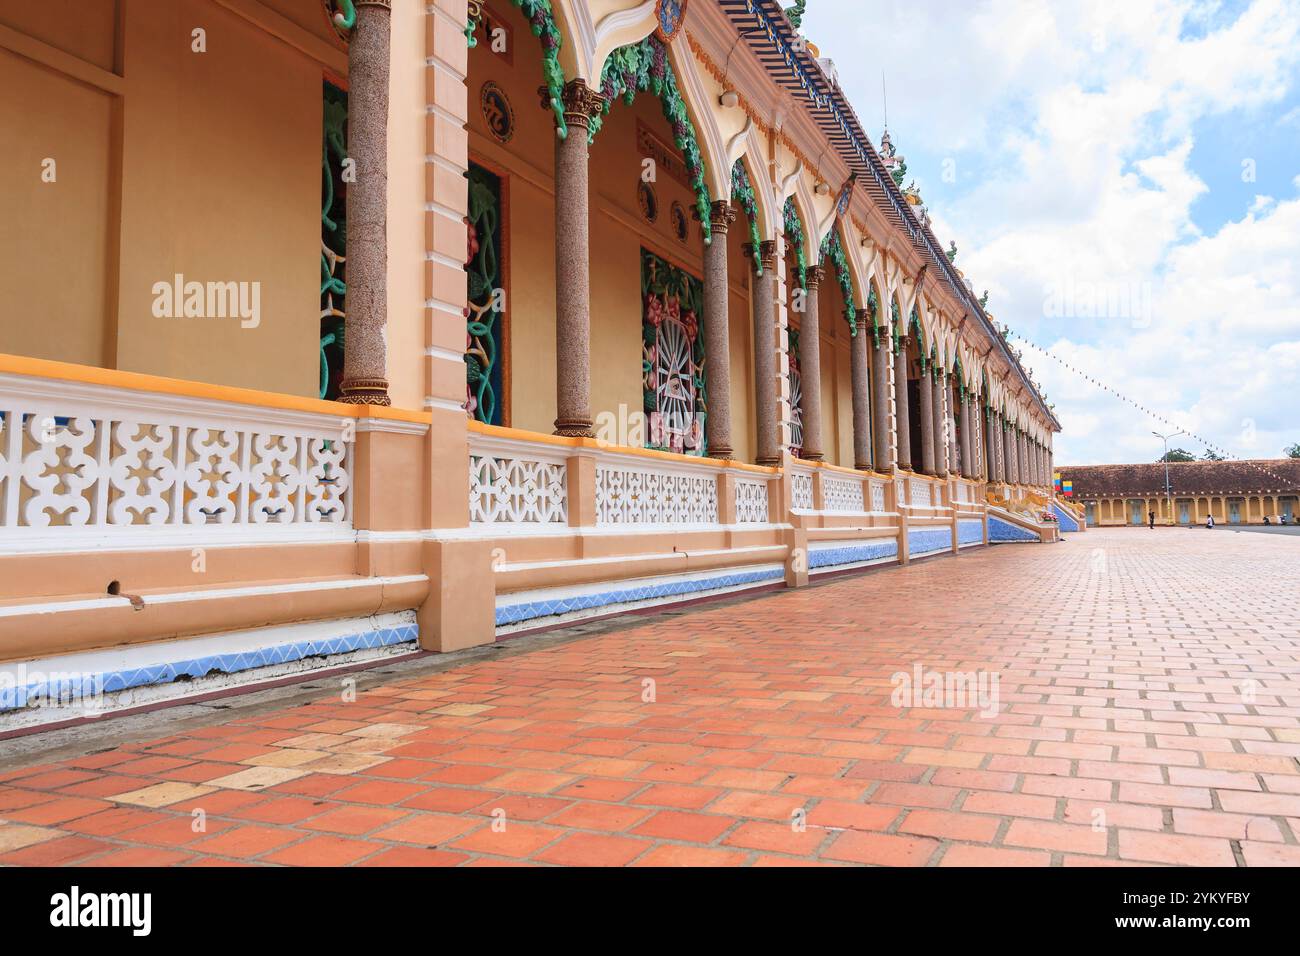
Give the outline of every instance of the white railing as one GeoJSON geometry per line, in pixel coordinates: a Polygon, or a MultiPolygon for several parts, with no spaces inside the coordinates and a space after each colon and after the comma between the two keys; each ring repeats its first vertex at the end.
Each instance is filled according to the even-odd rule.
{"type": "Polygon", "coordinates": [[[932,507],[933,501],[930,484],[922,479],[914,477],[909,480],[910,502],[913,507],[932,507]]]}
{"type": "Polygon", "coordinates": [[[871,511],[877,513],[882,513],[886,511],[886,493],[885,482],[873,479],[870,483],[871,511]]]}
{"type": "Polygon", "coordinates": [[[471,527],[519,526],[552,530],[567,527],[569,512],[567,449],[520,439],[481,435],[471,432],[469,436],[469,506],[471,527]]]}
{"type": "Polygon", "coordinates": [[[98,540],[145,536],[156,541],[171,528],[178,535],[192,534],[197,525],[219,532],[284,533],[284,529],[330,534],[351,529],[348,489],[355,419],[24,376],[0,374],[0,539],[10,543],[69,544],[91,533],[98,540]]]}
{"type": "Polygon", "coordinates": [[[567,469],[564,463],[488,454],[470,454],[470,524],[567,525],[567,469]]]}
{"type": "Polygon", "coordinates": [[[716,524],[718,520],[717,482],[715,473],[701,473],[670,467],[660,467],[626,463],[598,463],[596,471],[596,512],[598,525],[693,525],[716,524]]]}
{"type": "Polygon", "coordinates": [[[832,477],[824,474],[823,483],[824,510],[830,512],[863,513],[865,509],[864,491],[862,480],[852,478],[832,477]]]}
{"type": "Polygon", "coordinates": [[[736,523],[741,524],[767,523],[769,519],[769,493],[768,480],[742,479],[735,481],[735,505],[736,523]]]}
{"type": "Polygon", "coordinates": [[[810,511],[814,509],[813,477],[811,472],[802,472],[796,471],[791,475],[792,485],[792,507],[796,509],[810,511]]]}

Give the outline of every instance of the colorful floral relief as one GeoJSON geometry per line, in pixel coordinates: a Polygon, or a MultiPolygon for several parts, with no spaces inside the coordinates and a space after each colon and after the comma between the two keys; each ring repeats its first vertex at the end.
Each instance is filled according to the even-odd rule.
{"type": "Polygon", "coordinates": [[[702,281],[650,252],[642,250],[643,321],[643,382],[644,410],[648,420],[647,447],[702,456],[705,452],[705,429],[707,402],[704,364],[705,356],[700,324],[703,294],[702,281]]]}

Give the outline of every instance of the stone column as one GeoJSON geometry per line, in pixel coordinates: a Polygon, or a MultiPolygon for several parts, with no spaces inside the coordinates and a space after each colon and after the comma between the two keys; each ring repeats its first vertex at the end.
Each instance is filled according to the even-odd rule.
{"type": "Polygon", "coordinates": [[[712,241],[704,250],[704,330],[708,403],[706,426],[708,456],[717,459],[731,459],[734,454],[730,401],[729,302],[728,273],[728,231],[737,214],[728,201],[714,201],[710,215],[712,241]]]}
{"type": "Polygon", "coordinates": [[[356,179],[347,188],[346,209],[349,236],[348,249],[344,363],[339,399],[342,403],[387,406],[391,404],[388,394],[386,333],[387,311],[387,138],[389,98],[391,10],[389,0],[358,0],[348,49],[349,91],[348,154],[355,164],[356,179]]]}
{"type": "Polygon", "coordinates": [[[756,462],[761,465],[773,466],[779,464],[781,459],[778,413],[776,317],[775,312],[776,242],[771,240],[761,242],[759,250],[750,250],[752,255],[759,256],[754,261],[755,272],[753,313],[754,331],[755,415],[757,426],[757,441],[756,462]],[[763,275],[759,276],[756,271],[761,263],[763,275]]]}
{"type": "Polygon", "coordinates": [[[950,475],[960,475],[960,464],[958,450],[958,442],[956,425],[958,413],[951,379],[946,375],[941,378],[944,402],[942,414],[946,441],[947,461],[947,468],[950,475]]]}
{"type": "Polygon", "coordinates": [[[963,394],[961,401],[961,417],[960,421],[961,437],[961,460],[960,473],[969,478],[975,477],[975,469],[973,459],[973,451],[975,447],[971,431],[974,417],[971,413],[971,399],[969,395],[963,394]]]}
{"type": "MultiPolygon", "coordinates": [[[[872,420],[874,415],[876,429],[880,428],[881,417],[873,399],[868,364],[869,340],[873,337],[862,320],[867,317],[861,312],[857,332],[850,342],[854,459],[854,467],[860,470],[871,470],[874,465],[880,469],[885,466],[873,462],[872,445],[872,420]]],[[[880,448],[877,440],[876,449],[880,448]]]]}
{"type": "Polygon", "coordinates": [[[1003,431],[1004,479],[1008,484],[1017,484],[1017,477],[1015,469],[1014,436],[1010,423],[1005,423],[1003,431]]]}
{"type": "Polygon", "coordinates": [[[573,80],[565,85],[562,99],[568,135],[556,141],[555,195],[557,415],[555,430],[556,435],[594,437],[590,392],[590,261],[588,140],[591,120],[600,110],[604,99],[581,80],[573,80]]]}
{"type": "Polygon", "coordinates": [[[819,316],[819,292],[822,270],[819,265],[809,265],[806,270],[807,287],[799,340],[800,346],[800,370],[802,382],[802,409],[803,443],[801,457],[813,461],[821,461],[824,456],[822,428],[822,407],[819,316]]]}
{"type": "Polygon", "coordinates": [[[942,370],[938,370],[932,376],[931,384],[932,392],[933,425],[932,434],[934,449],[934,475],[945,479],[949,472],[949,441],[946,431],[945,395],[946,381],[942,370]]]}
{"type": "MultiPolygon", "coordinates": [[[[863,347],[870,347],[872,355],[872,376],[871,387],[875,452],[874,464],[877,471],[888,472],[894,463],[893,451],[894,447],[890,440],[888,405],[889,336],[882,331],[879,336],[872,336],[872,343],[863,347]]],[[[860,333],[864,338],[866,333],[860,333]]]]}
{"type": "Polygon", "coordinates": [[[934,410],[934,392],[932,384],[932,376],[922,360],[922,369],[919,381],[919,410],[921,430],[921,460],[919,464],[921,472],[928,475],[936,474],[934,427],[935,419],[934,410]]]}
{"type": "Polygon", "coordinates": [[[910,436],[910,416],[908,406],[907,367],[907,347],[910,340],[906,337],[901,337],[898,341],[898,347],[894,357],[896,419],[897,437],[896,435],[897,467],[903,470],[911,470],[913,466],[911,459],[910,436]]]}

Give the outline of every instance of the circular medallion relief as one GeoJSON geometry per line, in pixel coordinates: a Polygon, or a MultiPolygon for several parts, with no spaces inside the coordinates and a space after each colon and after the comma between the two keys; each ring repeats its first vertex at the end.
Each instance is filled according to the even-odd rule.
{"type": "Polygon", "coordinates": [[[686,243],[689,236],[689,220],[681,202],[674,201],[671,206],[670,219],[673,233],[679,241],[686,243]]]}
{"type": "Polygon", "coordinates": [[[656,33],[661,40],[666,43],[672,42],[680,31],[684,18],[688,0],[657,0],[656,9],[656,33]]]}
{"type": "Polygon", "coordinates": [[[510,101],[503,90],[493,82],[489,81],[482,87],[480,101],[483,116],[490,133],[497,141],[504,144],[510,141],[513,136],[515,125],[515,119],[510,101]]]}
{"type": "Polygon", "coordinates": [[[657,198],[653,189],[649,184],[642,180],[638,184],[638,205],[643,216],[647,221],[652,223],[657,220],[658,212],[657,198]]]}

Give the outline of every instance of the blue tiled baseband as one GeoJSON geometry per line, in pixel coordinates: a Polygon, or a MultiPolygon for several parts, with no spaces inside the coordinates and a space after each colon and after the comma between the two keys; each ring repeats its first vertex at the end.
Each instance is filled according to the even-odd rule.
{"type": "MultiPolygon", "coordinates": [[[[394,627],[325,638],[312,639],[223,655],[212,655],[117,671],[75,675],[51,674],[54,680],[47,679],[20,687],[0,686],[0,711],[25,707],[31,699],[86,699],[142,686],[168,684],[182,677],[197,679],[213,673],[228,674],[315,657],[331,656],[355,651],[417,642],[418,628],[415,622],[394,627]]],[[[40,669],[53,671],[58,666],[57,660],[40,664],[40,669]]]]}
{"type": "Polygon", "coordinates": [[[809,548],[809,566],[810,570],[881,560],[896,557],[898,553],[897,539],[887,538],[876,542],[816,548],[809,548]]]}
{"type": "Polygon", "coordinates": [[[958,540],[959,546],[974,544],[982,544],[984,539],[984,526],[981,520],[966,519],[958,521],[958,540]]]}
{"type": "Polygon", "coordinates": [[[1034,532],[1020,527],[997,517],[989,516],[989,532],[990,542],[1004,543],[1017,542],[1041,542],[1040,536],[1034,532]]]}
{"type": "Polygon", "coordinates": [[[909,546],[909,556],[914,557],[943,550],[952,550],[952,533],[950,528],[926,528],[909,530],[908,536],[909,546]]]}
{"type": "Polygon", "coordinates": [[[721,574],[713,577],[655,582],[639,586],[616,588],[607,591],[566,595],[511,605],[499,605],[495,612],[495,622],[498,627],[540,618],[560,615],[612,605],[672,597],[784,579],[784,571],[780,568],[772,568],[721,574]]]}
{"type": "Polygon", "coordinates": [[[1052,506],[1053,513],[1056,515],[1061,532],[1077,532],[1080,530],[1078,520],[1067,511],[1054,502],[1052,506]]]}

